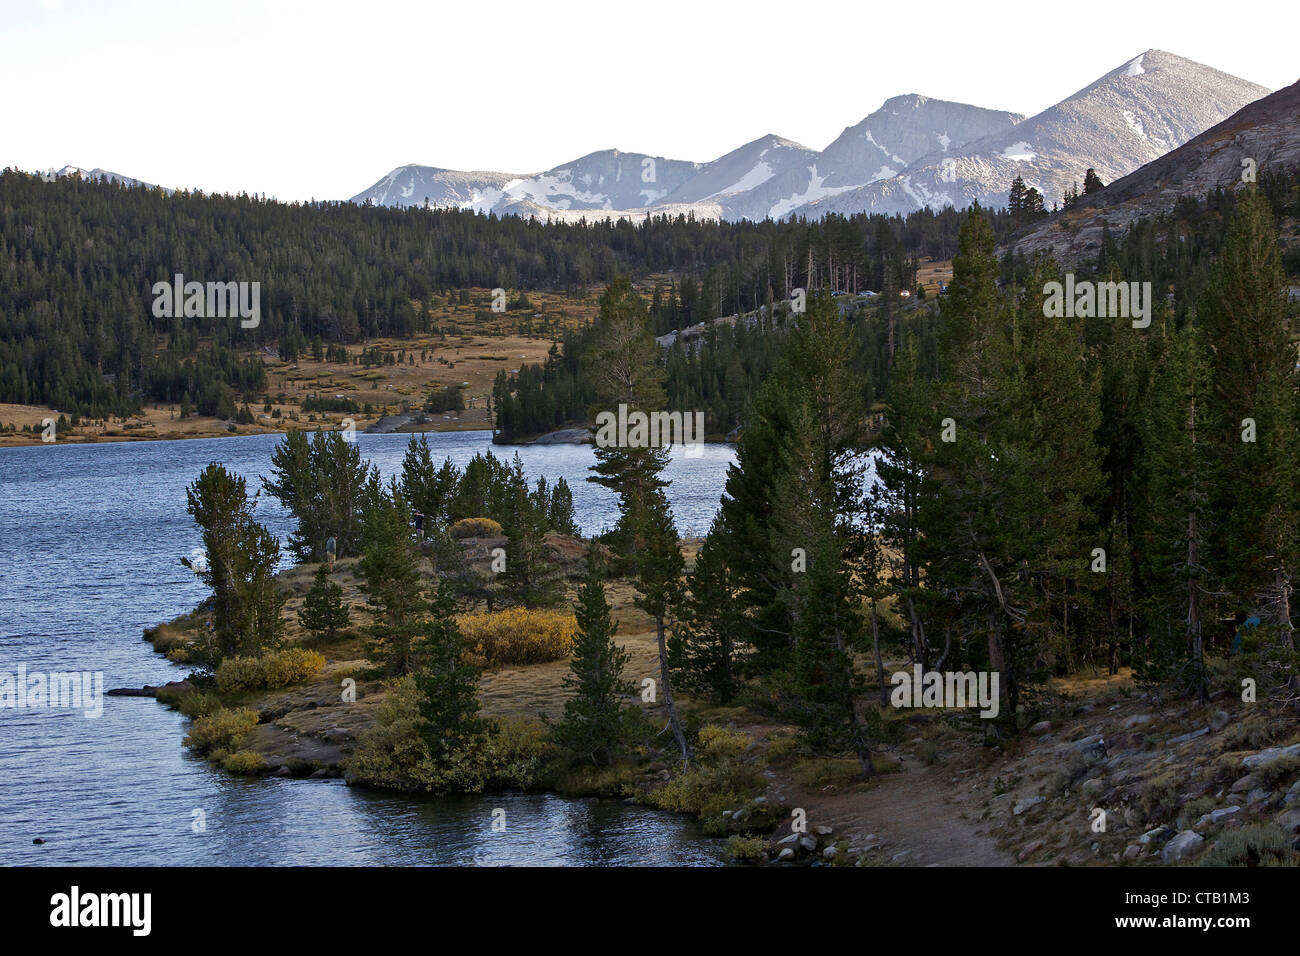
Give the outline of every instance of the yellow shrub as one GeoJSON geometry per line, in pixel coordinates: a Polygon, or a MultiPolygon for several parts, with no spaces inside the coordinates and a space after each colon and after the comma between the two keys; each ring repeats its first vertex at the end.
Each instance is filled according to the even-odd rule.
{"type": "Polygon", "coordinates": [[[514,608],[508,610],[459,615],[457,620],[466,645],[465,659],[479,667],[535,664],[563,659],[568,656],[577,633],[576,619],[571,612],[514,608]]]}
{"type": "Polygon", "coordinates": [[[249,775],[256,775],[266,770],[266,765],[262,756],[258,752],[247,750],[242,750],[225,756],[221,763],[223,769],[234,774],[249,775]]]}
{"type": "Polygon", "coordinates": [[[249,708],[221,709],[208,716],[196,718],[184,741],[185,745],[200,752],[216,750],[229,750],[236,747],[242,740],[259,722],[258,712],[249,708]]]}
{"type": "Polygon", "coordinates": [[[453,538],[460,539],[471,537],[497,537],[503,534],[502,527],[497,521],[482,517],[460,519],[450,525],[449,532],[453,538]]]}
{"type": "Polygon", "coordinates": [[[733,731],[715,724],[706,724],[699,732],[698,740],[701,759],[721,760],[732,759],[741,755],[749,748],[750,740],[744,733],[733,731]]]}
{"type": "Polygon", "coordinates": [[[228,693],[256,689],[275,689],[307,681],[316,675],[325,664],[325,658],[320,653],[300,648],[288,648],[259,657],[251,658],[230,658],[223,661],[216,671],[215,678],[218,690],[222,693],[228,693]]]}

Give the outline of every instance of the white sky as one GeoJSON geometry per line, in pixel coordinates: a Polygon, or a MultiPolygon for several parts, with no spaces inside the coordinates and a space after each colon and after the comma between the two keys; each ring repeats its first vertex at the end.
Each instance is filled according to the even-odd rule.
{"type": "Polygon", "coordinates": [[[0,168],[100,167],[168,186],[264,193],[284,199],[348,199],[402,163],[533,173],[608,147],[705,162],[770,131],[819,150],[894,94],[915,93],[1032,115],[1149,48],[1164,49],[1275,89],[1296,82],[1297,9],[1291,2],[1212,3],[1202,0],[997,4],[940,0],[881,5],[855,0],[480,0],[473,2],[231,0],[201,3],[178,0],[0,0],[0,168]]]}

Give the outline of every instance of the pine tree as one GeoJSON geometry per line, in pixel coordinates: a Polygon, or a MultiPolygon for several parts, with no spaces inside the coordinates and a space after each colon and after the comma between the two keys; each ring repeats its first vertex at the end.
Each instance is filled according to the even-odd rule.
{"type": "Polygon", "coordinates": [[[1173,336],[1155,371],[1148,398],[1144,432],[1146,482],[1141,521],[1146,639],[1134,667],[1140,680],[1151,682],[1174,681],[1186,687],[1201,703],[1208,700],[1203,617],[1213,590],[1206,560],[1206,544],[1218,534],[1211,505],[1213,478],[1209,457],[1211,446],[1206,437],[1209,390],[1208,362],[1198,329],[1191,327],[1173,336]]]}
{"type": "Polygon", "coordinates": [[[622,676],[629,656],[614,640],[617,629],[606,596],[603,578],[604,570],[594,545],[589,551],[586,581],[579,593],[575,611],[579,633],[573,646],[569,672],[562,685],[573,694],[565,704],[563,715],[552,731],[554,742],[578,759],[602,766],[610,763],[625,743],[630,712],[625,699],[634,692],[634,685],[622,676]]]}
{"type": "Polygon", "coordinates": [[[248,497],[245,480],[216,463],[210,463],[186,491],[188,512],[202,531],[205,559],[200,563],[182,559],[212,590],[212,635],[202,651],[204,663],[213,668],[228,656],[255,655],[278,644],[282,628],[281,613],[286,597],[274,580],[280,557],[279,540],[253,519],[255,500],[248,497]]]}
{"type": "Polygon", "coordinates": [[[661,690],[670,725],[684,762],[688,764],[693,754],[682,727],[673,694],[669,664],[666,631],[666,619],[681,600],[684,560],[668,502],[662,490],[656,489],[639,500],[636,510],[627,522],[637,541],[633,559],[634,584],[639,594],[635,604],[654,619],[659,654],[661,690]]]}
{"type": "Polygon", "coordinates": [[[724,521],[719,514],[714,520],[698,552],[688,580],[688,592],[682,603],[669,643],[670,669],[682,689],[705,696],[717,704],[730,704],[742,685],[742,671],[747,650],[739,640],[744,631],[743,613],[737,601],[736,586],[727,564],[728,540],[724,521]]]}
{"type": "Polygon", "coordinates": [[[1284,277],[1279,258],[1277,229],[1265,198],[1252,185],[1238,193],[1238,207],[1197,308],[1196,321],[1213,356],[1211,403],[1204,433],[1215,474],[1213,505],[1222,522],[1212,549],[1214,569],[1238,610],[1252,609],[1279,628],[1288,644],[1292,630],[1290,606],[1291,579],[1300,560],[1300,423],[1297,418],[1297,355],[1285,314],[1284,277]]]}
{"type": "Polygon", "coordinates": [[[312,585],[304,599],[303,605],[299,612],[299,619],[303,627],[316,635],[332,639],[340,629],[347,627],[349,622],[348,609],[342,602],[342,589],[338,584],[329,580],[329,569],[324,563],[317,568],[312,585]]]}
{"type": "Polygon", "coordinates": [[[1087,168],[1084,180],[1083,191],[1083,195],[1089,195],[1098,191],[1104,188],[1104,184],[1093,168],[1087,168]]]}
{"type": "Polygon", "coordinates": [[[417,646],[421,665],[414,671],[414,680],[418,694],[419,732],[436,766],[445,770],[459,758],[483,746],[493,730],[493,724],[479,717],[478,670],[463,660],[464,642],[455,619],[456,608],[450,594],[440,586],[432,594],[429,604],[429,616],[422,626],[422,637],[417,646]]]}
{"type": "Polygon", "coordinates": [[[374,620],[368,630],[374,639],[370,652],[372,657],[383,662],[389,674],[400,675],[408,673],[414,664],[412,643],[427,605],[421,594],[421,583],[418,569],[419,555],[412,537],[409,509],[395,482],[367,510],[365,535],[367,546],[357,566],[374,620]]]}

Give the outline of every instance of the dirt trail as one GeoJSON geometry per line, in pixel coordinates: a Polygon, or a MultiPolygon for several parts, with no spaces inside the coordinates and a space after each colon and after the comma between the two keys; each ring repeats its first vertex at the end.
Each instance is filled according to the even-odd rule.
{"type": "Polygon", "coordinates": [[[984,794],[972,791],[970,778],[962,774],[954,784],[952,768],[929,766],[907,759],[904,772],[883,775],[866,791],[833,792],[809,790],[779,779],[773,781],[772,790],[786,805],[806,809],[809,829],[824,825],[849,838],[854,846],[868,850],[880,860],[899,866],[1015,866],[1016,859],[996,846],[995,839],[978,819],[984,794]]]}

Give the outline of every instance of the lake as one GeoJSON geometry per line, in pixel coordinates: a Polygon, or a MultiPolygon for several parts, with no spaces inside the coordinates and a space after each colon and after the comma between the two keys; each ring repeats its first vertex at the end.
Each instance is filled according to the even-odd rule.
{"type": "MultiPolygon", "coordinates": [[[[7,865],[512,865],[718,865],[721,842],[703,837],[692,820],[614,801],[567,800],[537,793],[423,800],[347,787],[340,781],[233,777],[188,754],[181,745],[186,718],[148,698],[109,698],[97,719],[64,708],[0,708],[0,863],[7,865]],[[493,810],[505,810],[505,830],[493,831],[493,810]]],[[[183,677],[187,670],[155,654],[140,632],[193,608],[208,592],[179,560],[201,546],[199,531],[185,511],[185,488],[211,460],[248,478],[251,492],[268,473],[277,435],[182,441],[47,445],[0,449],[0,672],[103,671],[105,688],[155,685],[183,677]]],[[[507,459],[518,450],[530,479],[564,477],[572,489],[577,520],[587,535],[613,526],[618,514],[615,495],[584,480],[594,457],[590,446],[557,445],[493,448],[487,432],[429,433],[436,460],[449,456],[460,466],[486,448],[507,459]]],[[[697,459],[677,450],[664,475],[680,533],[703,535],[716,510],[733,448],[710,444],[697,459]]],[[[362,451],[387,476],[397,471],[410,435],[356,435],[362,451]]],[[[276,501],[263,493],[255,514],[284,541],[292,521],[276,501]]]]}

